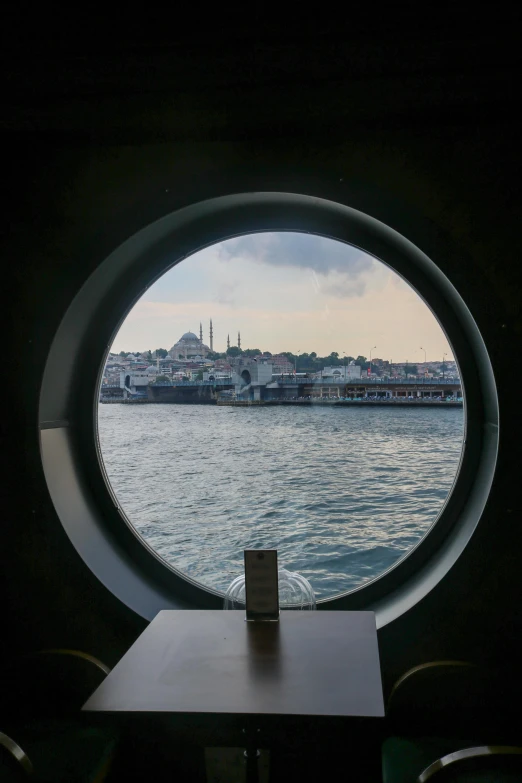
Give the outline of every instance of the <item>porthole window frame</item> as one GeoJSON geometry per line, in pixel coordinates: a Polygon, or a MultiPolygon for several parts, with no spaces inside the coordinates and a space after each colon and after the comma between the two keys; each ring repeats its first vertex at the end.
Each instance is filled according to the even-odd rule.
{"type": "Polygon", "coordinates": [[[458,360],[465,396],[465,440],[459,472],[453,488],[435,524],[398,563],[373,580],[343,595],[320,600],[319,609],[374,609],[379,627],[393,621],[423,598],[445,577],[464,549],[481,519],[494,476],[498,446],[498,401],[492,367],[482,337],[464,301],[436,263],[397,231],[351,206],[307,195],[276,192],[227,195],[192,204],[158,219],[131,236],[99,264],[73,300],[55,336],[45,368],[39,406],[40,447],[46,481],[55,510],[74,547],[91,570],[116,597],[143,618],[152,619],[159,610],[167,608],[221,608],[223,594],[204,587],[169,566],[128,523],[107,478],[100,458],[96,418],[101,373],[112,341],[126,315],[143,293],[168,269],[199,250],[231,237],[263,231],[293,231],[324,236],[354,245],[391,267],[417,291],[439,319],[458,360]]]}

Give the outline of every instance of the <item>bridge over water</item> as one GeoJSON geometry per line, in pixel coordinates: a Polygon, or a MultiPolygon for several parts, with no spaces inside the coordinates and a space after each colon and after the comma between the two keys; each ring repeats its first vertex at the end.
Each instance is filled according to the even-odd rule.
{"type": "Polygon", "coordinates": [[[294,381],[287,379],[261,384],[252,383],[237,385],[230,380],[202,381],[166,381],[150,384],[147,390],[148,397],[151,402],[202,402],[212,403],[219,399],[233,398],[247,400],[271,401],[300,398],[343,399],[354,399],[375,397],[396,399],[405,398],[430,399],[462,396],[462,387],[460,381],[421,379],[362,380],[343,382],[322,379],[300,378],[294,381]]]}
{"type": "Polygon", "coordinates": [[[152,402],[192,403],[214,403],[219,399],[255,400],[268,401],[299,399],[366,399],[370,398],[389,399],[407,399],[462,398],[462,386],[460,381],[441,379],[359,379],[342,383],[334,379],[299,378],[295,380],[290,379],[274,380],[268,383],[245,383],[241,385],[234,384],[229,378],[210,381],[162,381],[131,389],[115,385],[103,385],[100,391],[100,400],[105,401],[112,399],[140,399],[152,402]]]}

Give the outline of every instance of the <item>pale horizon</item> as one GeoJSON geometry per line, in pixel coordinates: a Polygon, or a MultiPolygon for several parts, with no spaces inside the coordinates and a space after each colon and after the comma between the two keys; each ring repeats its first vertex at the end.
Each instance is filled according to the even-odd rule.
{"type": "Polygon", "coordinates": [[[166,273],[148,289],[128,314],[111,347],[112,352],[170,349],[186,331],[199,335],[200,321],[203,326],[203,342],[209,345],[209,319],[213,321],[214,351],[225,352],[228,333],[231,345],[237,345],[237,332],[241,332],[242,349],[255,348],[275,354],[286,351],[327,356],[333,351],[355,357],[363,355],[399,363],[407,361],[412,364],[424,362],[424,348],[427,361],[454,360],[453,352],[438,322],[418,294],[391,269],[359,249],[341,242],[313,235],[286,232],[247,235],[211,246],[188,257],[166,273]]]}

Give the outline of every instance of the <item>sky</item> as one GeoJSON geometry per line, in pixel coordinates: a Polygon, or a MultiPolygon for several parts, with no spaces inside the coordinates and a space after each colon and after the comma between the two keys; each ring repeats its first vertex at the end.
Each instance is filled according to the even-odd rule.
{"type": "Polygon", "coordinates": [[[193,254],[168,271],[149,288],[128,314],[115,339],[111,350],[115,352],[155,350],[160,347],[169,350],[186,331],[197,333],[202,321],[204,343],[209,344],[209,318],[213,321],[215,351],[226,351],[227,333],[233,346],[240,330],[242,348],[255,348],[271,352],[316,353],[324,357],[334,351],[356,357],[360,355],[397,362],[441,361],[445,352],[451,361],[453,353],[439,324],[425,303],[406,282],[384,264],[355,247],[335,240],[304,233],[278,232],[246,235],[217,244],[193,254]]]}

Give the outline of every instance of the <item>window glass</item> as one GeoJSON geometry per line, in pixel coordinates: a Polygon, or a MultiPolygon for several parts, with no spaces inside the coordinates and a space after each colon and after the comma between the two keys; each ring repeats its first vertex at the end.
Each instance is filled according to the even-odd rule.
{"type": "Polygon", "coordinates": [[[456,479],[463,444],[464,410],[458,367],[450,345],[434,315],[412,288],[387,266],[353,246],[314,235],[282,232],[246,235],[214,245],[180,262],[149,288],[124,320],[107,357],[99,393],[98,426],[101,454],[110,484],[130,524],[169,565],[203,585],[223,591],[242,570],[244,548],[278,548],[280,564],[307,577],[319,599],[351,590],[382,574],[413,548],[436,521],[456,479]]]}

